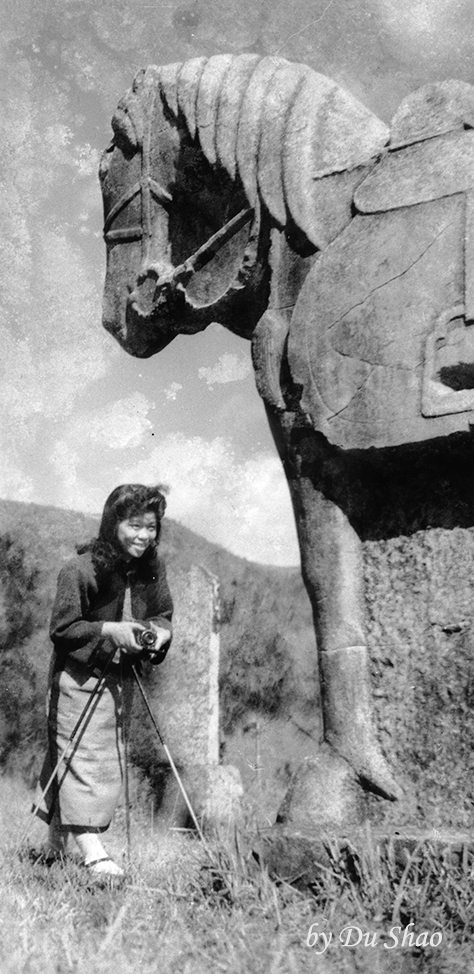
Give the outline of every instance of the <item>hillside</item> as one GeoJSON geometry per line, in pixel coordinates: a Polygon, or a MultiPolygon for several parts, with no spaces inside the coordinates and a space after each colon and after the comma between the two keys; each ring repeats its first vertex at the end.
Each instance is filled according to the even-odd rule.
{"type": "MultiPolygon", "coordinates": [[[[30,557],[42,563],[45,575],[49,578],[58,571],[58,566],[74,553],[76,545],[87,540],[97,532],[99,517],[75,511],[29,503],[0,499],[0,534],[13,533],[18,537],[30,557]]],[[[306,598],[298,569],[264,566],[233,555],[224,548],[214,544],[183,526],[165,517],[160,545],[160,551],[171,566],[183,569],[189,568],[193,564],[202,564],[224,581],[230,577],[241,578],[248,568],[262,579],[267,578],[277,585],[282,581],[294,581],[302,596],[306,598]]]]}
{"type": "MultiPolygon", "coordinates": [[[[314,749],[318,733],[318,712],[313,700],[317,694],[315,641],[309,602],[298,570],[259,565],[233,555],[175,522],[165,519],[160,547],[170,571],[202,565],[219,578],[222,602],[221,655],[221,719],[224,761],[238,764],[249,788],[259,802],[265,789],[281,791],[293,769],[309,748],[314,749]]],[[[35,584],[34,631],[22,649],[32,670],[29,690],[19,686],[19,696],[34,695],[27,707],[31,726],[24,727],[22,737],[30,738],[33,751],[26,763],[32,775],[37,764],[37,752],[42,750],[36,724],[42,712],[50,647],[47,629],[58,569],[74,553],[76,545],[97,533],[98,518],[78,512],[0,499],[0,538],[9,536],[24,549],[26,566],[39,569],[35,584]]],[[[10,751],[4,765],[16,764],[10,751]]],[[[0,759],[5,746],[0,730],[0,759]]]]}

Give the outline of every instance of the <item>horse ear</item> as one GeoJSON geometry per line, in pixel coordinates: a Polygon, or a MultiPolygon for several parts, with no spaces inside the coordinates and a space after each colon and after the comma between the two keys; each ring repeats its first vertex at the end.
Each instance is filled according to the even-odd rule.
{"type": "Polygon", "coordinates": [[[112,119],[112,127],[114,131],[116,142],[124,149],[130,148],[136,151],[143,143],[143,138],[146,109],[147,105],[146,92],[155,87],[157,83],[157,69],[152,66],[145,69],[141,69],[135,76],[132,87],[120,101],[112,119]]]}
{"type": "Polygon", "coordinates": [[[283,178],[286,203],[293,222],[301,229],[313,245],[322,250],[328,241],[324,225],[318,217],[317,207],[313,205],[313,188],[315,177],[354,168],[380,153],[388,141],[389,133],[387,126],[351,95],[329,79],[311,70],[304,78],[290,109],[283,149],[283,178]]]}

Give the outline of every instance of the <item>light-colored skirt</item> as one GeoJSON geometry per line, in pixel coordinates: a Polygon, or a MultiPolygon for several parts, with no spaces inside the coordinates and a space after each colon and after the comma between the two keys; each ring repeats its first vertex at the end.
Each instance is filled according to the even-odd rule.
{"type": "Polygon", "coordinates": [[[63,668],[53,670],[49,691],[48,724],[49,745],[38,784],[35,811],[41,818],[49,823],[54,818],[58,825],[74,832],[88,831],[99,832],[108,828],[120,797],[125,771],[125,740],[128,730],[133,688],[130,672],[117,666],[110,667],[94,696],[98,683],[98,677],[92,676],[85,665],[69,660],[63,668]],[[45,795],[43,795],[60,756],[67,746],[66,752],[45,795]]]}

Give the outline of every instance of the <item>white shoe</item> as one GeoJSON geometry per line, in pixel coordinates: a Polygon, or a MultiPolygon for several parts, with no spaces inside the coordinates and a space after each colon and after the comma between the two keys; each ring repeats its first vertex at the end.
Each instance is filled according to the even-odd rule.
{"type": "Polygon", "coordinates": [[[124,877],[124,870],[119,866],[109,857],[107,856],[102,858],[84,862],[84,866],[90,873],[93,877],[108,879],[120,879],[124,877]]]}

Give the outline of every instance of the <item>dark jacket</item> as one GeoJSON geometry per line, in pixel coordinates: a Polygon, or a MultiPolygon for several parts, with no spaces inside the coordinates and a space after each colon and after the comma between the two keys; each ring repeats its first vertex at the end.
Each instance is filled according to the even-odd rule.
{"type": "Polygon", "coordinates": [[[56,651],[58,665],[70,658],[87,665],[91,670],[102,669],[105,663],[114,652],[114,646],[110,640],[101,636],[103,621],[121,621],[128,573],[130,577],[132,613],[133,619],[145,624],[152,622],[171,631],[173,604],[167,582],[164,562],[156,555],[144,571],[130,571],[130,563],[123,562],[99,584],[89,550],[67,563],[60,572],[50,626],[50,635],[56,651]]]}

